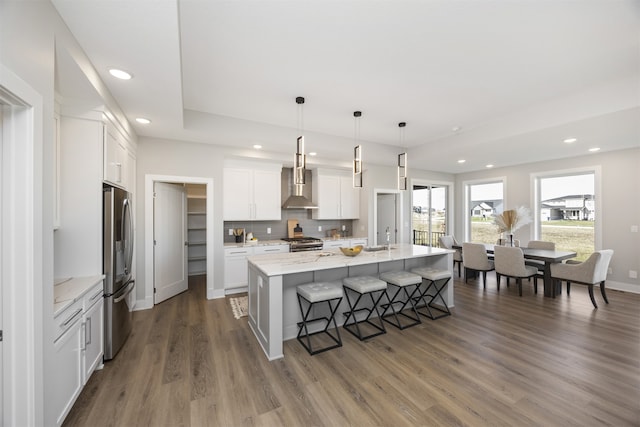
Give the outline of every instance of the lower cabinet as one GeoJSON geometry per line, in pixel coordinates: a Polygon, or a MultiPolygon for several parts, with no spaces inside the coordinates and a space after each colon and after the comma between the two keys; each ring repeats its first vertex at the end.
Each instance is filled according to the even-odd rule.
{"type": "Polygon", "coordinates": [[[248,287],[248,264],[247,257],[254,255],[289,252],[289,245],[261,245],[259,246],[229,247],[225,249],[225,261],[224,278],[225,290],[248,287]]]}
{"type": "Polygon", "coordinates": [[[82,359],[83,355],[82,346],[83,325],[82,318],[82,299],[63,312],[55,319],[58,330],[63,332],[54,340],[53,364],[55,368],[52,373],[52,384],[55,384],[55,393],[51,394],[55,416],[56,425],[61,425],[81,391],[83,386],[82,359]]]}
{"type": "Polygon", "coordinates": [[[347,239],[329,240],[323,242],[323,250],[338,248],[343,247],[353,247],[358,245],[367,246],[368,238],[355,238],[351,239],[347,239]]]}
{"type": "Polygon", "coordinates": [[[103,298],[102,285],[100,285],[100,289],[86,295],[85,302],[85,307],[88,307],[85,312],[83,322],[84,335],[83,358],[83,384],[86,384],[93,371],[103,363],[104,347],[104,338],[103,334],[104,328],[104,302],[103,298]]]}
{"type": "Polygon", "coordinates": [[[97,368],[103,364],[104,344],[104,310],[103,285],[101,281],[95,285],[80,298],[54,318],[56,333],[54,344],[52,382],[55,386],[55,392],[51,394],[55,417],[55,422],[57,426],[61,425],[93,372],[97,368]]]}

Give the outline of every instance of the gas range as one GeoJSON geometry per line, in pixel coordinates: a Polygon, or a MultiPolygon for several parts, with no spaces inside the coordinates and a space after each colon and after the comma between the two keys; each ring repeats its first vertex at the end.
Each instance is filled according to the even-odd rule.
{"type": "Polygon", "coordinates": [[[290,251],[293,252],[307,251],[322,250],[323,246],[323,242],[321,239],[312,237],[297,237],[293,238],[287,238],[281,239],[290,243],[290,251]]]}

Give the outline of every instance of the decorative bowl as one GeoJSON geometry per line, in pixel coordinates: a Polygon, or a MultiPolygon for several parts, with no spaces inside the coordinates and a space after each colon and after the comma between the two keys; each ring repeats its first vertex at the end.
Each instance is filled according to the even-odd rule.
{"type": "Polygon", "coordinates": [[[344,255],[353,257],[354,256],[359,255],[363,248],[363,245],[358,245],[353,247],[347,248],[340,247],[340,249],[344,255]]]}

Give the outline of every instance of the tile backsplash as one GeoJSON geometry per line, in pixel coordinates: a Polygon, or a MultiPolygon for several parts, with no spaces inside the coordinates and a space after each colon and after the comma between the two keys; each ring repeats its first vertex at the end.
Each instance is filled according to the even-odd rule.
{"type": "Polygon", "coordinates": [[[329,230],[336,229],[342,234],[346,236],[351,236],[353,231],[353,220],[316,220],[311,218],[311,211],[303,209],[292,209],[288,210],[282,210],[282,219],[279,221],[224,221],[224,243],[235,242],[235,237],[229,234],[229,229],[236,228],[244,228],[248,234],[250,232],[259,240],[271,240],[287,238],[287,220],[296,219],[302,228],[305,236],[322,238],[328,236],[329,230]],[[269,227],[271,230],[271,234],[266,233],[269,227]],[[318,227],[322,227],[322,231],[318,231],[318,227]],[[346,231],[341,231],[344,225],[346,231]]]}

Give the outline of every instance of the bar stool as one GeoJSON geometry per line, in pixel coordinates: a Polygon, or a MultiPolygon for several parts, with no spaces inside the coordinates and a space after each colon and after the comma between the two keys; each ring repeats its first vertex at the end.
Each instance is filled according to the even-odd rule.
{"type": "Polygon", "coordinates": [[[297,286],[297,296],[303,321],[297,323],[299,330],[297,335],[297,339],[305,348],[308,352],[312,355],[342,346],[342,342],[336,322],[335,317],[336,312],[343,298],[343,290],[340,283],[320,282],[315,282],[297,286]],[[314,350],[311,341],[311,337],[318,334],[325,334],[331,338],[335,344],[320,347],[314,350]],[[314,306],[325,302],[328,304],[330,313],[329,317],[323,316],[313,318],[309,318],[311,311],[314,306]],[[327,322],[324,329],[309,333],[309,324],[321,321],[327,322]],[[337,336],[332,335],[328,329],[332,321],[337,336]],[[304,307],[303,300],[306,302],[306,313],[304,307]],[[332,302],[335,302],[335,306],[332,306],[332,302]]]}
{"type": "Polygon", "coordinates": [[[415,297],[416,305],[416,309],[426,308],[426,312],[418,310],[418,313],[434,320],[438,319],[442,317],[452,315],[441,293],[452,277],[450,270],[440,270],[427,267],[412,269],[412,272],[419,275],[423,278],[424,287],[419,296],[415,297]],[[434,305],[434,300],[437,304],[438,300],[442,303],[442,308],[438,306],[434,305]],[[442,313],[436,316],[432,310],[442,313]],[[417,306],[421,300],[425,305],[417,306]],[[433,293],[428,292],[433,288],[433,293]]]}
{"type": "Polygon", "coordinates": [[[368,276],[356,276],[343,278],[344,293],[349,307],[349,311],[344,313],[346,317],[343,327],[349,332],[361,340],[361,341],[378,335],[385,334],[386,330],[380,313],[378,308],[381,299],[384,295],[388,300],[388,296],[386,292],[387,287],[387,283],[374,277],[368,276]],[[363,334],[360,325],[365,323],[370,325],[375,328],[375,331],[367,335],[363,334]],[[370,297],[372,307],[358,307],[359,303],[366,294],[370,297]],[[358,321],[355,314],[362,311],[367,312],[366,318],[358,321]],[[376,312],[379,324],[372,322],[371,317],[374,311],[376,312]],[[374,293],[378,293],[378,297],[374,299],[374,293]],[[354,303],[351,300],[357,296],[354,303]],[[355,331],[352,330],[355,325],[355,331]]]}
{"type": "Polygon", "coordinates": [[[389,303],[380,305],[385,309],[383,313],[383,319],[401,330],[422,323],[420,319],[413,300],[414,296],[419,289],[422,282],[422,276],[406,271],[391,271],[382,273],[379,277],[387,283],[388,287],[387,294],[392,293],[389,303]],[[412,321],[403,325],[398,315],[402,316],[412,321]],[[407,304],[409,309],[415,313],[415,317],[403,312],[407,308],[407,304]],[[395,323],[387,318],[394,316],[395,323]],[[388,309],[391,309],[392,314],[386,314],[388,309]],[[396,304],[400,306],[398,311],[395,308],[396,304]],[[395,292],[389,287],[391,286],[395,287],[395,292]],[[404,290],[404,294],[400,293],[404,290]]]}

